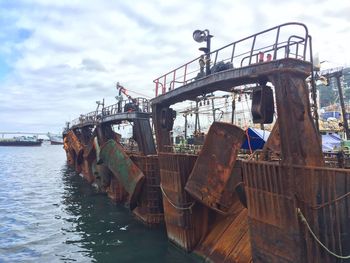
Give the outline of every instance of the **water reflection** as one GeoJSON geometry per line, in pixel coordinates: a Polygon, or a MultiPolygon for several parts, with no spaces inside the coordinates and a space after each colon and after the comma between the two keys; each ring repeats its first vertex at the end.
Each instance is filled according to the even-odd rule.
{"type": "Polygon", "coordinates": [[[0,263],[15,262],[128,262],[197,262],[194,257],[185,253],[169,244],[164,229],[148,229],[134,219],[126,208],[116,206],[106,196],[95,193],[91,186],[66,165],[65,155],[61,146],[54,146],[42,144],[42,147],[0,147],[0,263]]]}
{"type": "Polygon", "coordinates": [[[75,253],[69,257],[61,255],[61,260],[76,259],[76,253],[89,258],[94,262],[199,262],[198,258],[192,255],[188,255],[167,242],[165,228],[149,229],[134,219],[128,209],[114,204],[104,195],[96,193],[93,188],[80,177],[75,174],[74,170],[66,166],[64,166],[61,172],[64,185],[64,190],[61,201],[65,214],[63,218],[64,226],[61,230],[67,237],[65,244],[76,247],[75,253]]]}

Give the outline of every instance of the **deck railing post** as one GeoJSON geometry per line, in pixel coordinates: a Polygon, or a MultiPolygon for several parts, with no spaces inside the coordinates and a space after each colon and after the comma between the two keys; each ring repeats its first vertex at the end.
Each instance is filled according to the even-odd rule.
{"type": "Polygon", "coordinates": [[[158,95],[159,81],[159,80],[158,78],[155,82],[156,86],[155,87],[155,97],[159,96],[158,95]]]}
{"type": "Polygon", "coordinates": [[[167,75],[165,75],[164,78],[164,80],[162,88],[162,94],[165,94],[166,92],[166,79],[167,75]]]}

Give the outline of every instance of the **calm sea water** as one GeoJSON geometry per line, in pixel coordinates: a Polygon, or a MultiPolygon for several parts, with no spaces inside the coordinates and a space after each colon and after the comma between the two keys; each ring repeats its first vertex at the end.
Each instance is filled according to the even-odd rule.
{"type": "Polygon", "coordinates": [[[132,215],[126,208],[114,204],[104,195],[94,193],[94,189],[71,169],[67,167],[64,150],[59,146],[45,144],[40,147],[0,147],[0,262],[166,262],[201,262],[197,257],[185,253],[168,242],[164,228],[149,229],[134,219],[132,215]]]}

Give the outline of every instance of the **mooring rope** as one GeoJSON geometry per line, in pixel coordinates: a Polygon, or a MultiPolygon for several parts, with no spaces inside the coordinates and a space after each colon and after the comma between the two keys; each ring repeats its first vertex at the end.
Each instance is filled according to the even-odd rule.
{"type": "Polygon", "coordinates": [[[345,194],[341,196],[340,196],[335,199],[325,203],[314,206],[311,207],[311,208],[316,210],[322,208],[326,206],[328,206],[332,204],[342,200],[349,196],[350,196],[350,192],[349,192],[345,194]]]}
{"type": "Polygon", "coordinates": [[[189,203],[187,207],[180,207],[174,204],[168,196],[164,190],[161,184],[160,183],[160,188],[163,194],[166,198],[169,203],[175,208],[179,210],[191,210],[195,204],[195,202],[193,202],[189,203]]]}
{"type": "Polygon", "coordinates": [[[295,196],[297,200],[302,202],[304,203],[310,208],[314,210],[317,210],[323,208],[327,206],[329,206],[340,201],[344,200],[345,198],[350,196],[350,192],[347,192],[347,193],[336,198],[327,202],[321,204],[315,205],[314,206],[308,203],[304,200],[303,200],[296,195],[295,196]]]}
{"type": "Polygon", "coordinates": [[[301,211],[300,208],[297,208],[297,213],[301,220],[306,226],[312,236],[317,242],[320,246],[330,254],[337,258],[342,259],[350,259],[350,255],[346,256],[339,255],[331,251],[318,239],[316,235],[312,230],[310,226],[305,217],[301,211]]]}

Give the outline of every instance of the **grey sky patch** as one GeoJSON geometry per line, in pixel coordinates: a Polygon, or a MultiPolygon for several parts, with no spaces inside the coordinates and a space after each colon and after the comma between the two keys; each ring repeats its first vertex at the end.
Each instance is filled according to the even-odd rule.
{"type": "Polygon", "coordinates": [[[40,39],[40,45],[50,47],[50,49],[59,51],[60,52],[70,53],[79,52],[80,49],[77,47],[72,43],[63,43],[58,39],[50,38],[46,37],[40,39]]]}
{"type": "Polygon", "coordinates": [[[81,65],[82,69],[90,71],[106,71],[105,67],[98,61],[93,59],[85,58],[83,59],[82,60],[81,65]]]}
{"type": "Polygon", "coordinates": [[[121,12],[128,16],[131,20],[133,20],[137,22],[139,26],[150,28],[154,28],[158,25],[154,23],[145,16],[144,15],[140,15],[140,12],[137,11],[137,7],[136,10],[133,5],[129,6],[128,4],[124,4],[129,2],[127,2],[120,1],[118,4],[119,9],[120,7],[121,12]]]}
{"type": "Polygon", "coordinates": [[[345,8],[337,9],[339,10],[334,9],[331,9],[324,12],[324,16],[325,15],[335,18],[340,19],[349,19],[350,11],[350,5],[345,8]]]}
{"type": "Polygon", "coordinates": [[[102,91],[106,90],[107,87],[103,84],[105,83],[97,82],[89,82],[87,83],[77,83],[75,86],[75,88],[81,92],[83,92],[87,94],[91,94],[92,91],[102,91]]]}

